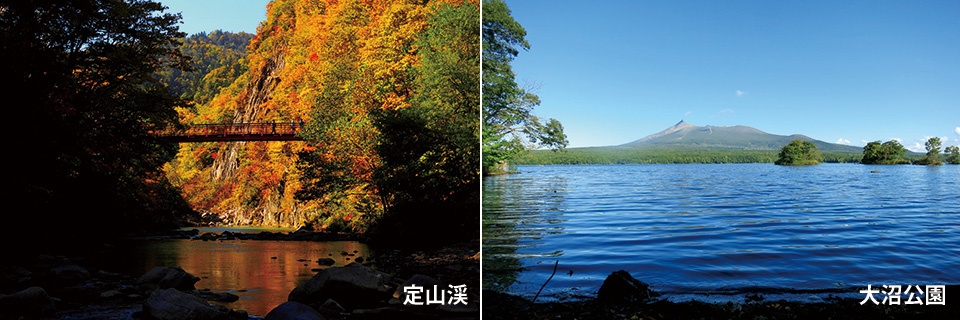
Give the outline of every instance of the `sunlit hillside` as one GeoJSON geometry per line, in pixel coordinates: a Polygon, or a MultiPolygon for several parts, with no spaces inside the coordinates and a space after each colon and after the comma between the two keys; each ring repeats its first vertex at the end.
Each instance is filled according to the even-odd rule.
{"type": "Polygon", "coordinates": [[[384,0],[360,1],[276,0],[268,5],[267,20],[262,22],[243,59],[245,71],[208,102],[199,99],[193,108],[179,109],[182,124],[259,122],[293,124],[307,142],[213,142],[182,144],[177,158],[165,167],[169,177],[196,210],[223,218],[226,223],[274,226],[298,226],[309,224],[331,231],[362,231],[402,197],[389,186],[405,175],[439,183],[447,196],[435,199],[443,202],[457,197],[458,190],[475,193],[475,165],[480,155],[464,142],[480,140],[476,120],[479,108],[478,76],[479,64],[479,2],[450,0],[422,2],[384,0]],[[418,142],[426,148],[414,156],[396,156],[397,141],[418,142]],[[392,125],[389,118],[408,119],[401,122],[435,134],[422,134],[392,125]],[[438,116],[445,121],[427,121],[438,116]]]}

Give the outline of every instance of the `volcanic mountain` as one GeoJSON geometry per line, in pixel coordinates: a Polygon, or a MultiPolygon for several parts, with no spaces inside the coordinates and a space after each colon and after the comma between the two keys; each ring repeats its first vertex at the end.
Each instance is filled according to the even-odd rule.
{"type": "Polygon", "coordinates": [[[791,141],[797,139],[814,142],[820,151],[836,151],[859,152],[863,150],[859,147],[836,144],[814,139],[804,135],[796,134],[788,136],[771,134],[749,126],[697,126],[682,121],[664,130],[629,143],[617,146],[623,148],[689,149],[712,150],[778,150],[791,141]]]}

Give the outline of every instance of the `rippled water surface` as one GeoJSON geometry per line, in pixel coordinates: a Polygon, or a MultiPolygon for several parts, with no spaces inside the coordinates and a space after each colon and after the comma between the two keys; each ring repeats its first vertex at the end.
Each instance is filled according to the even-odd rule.
{"type": "Polygon", "coordinates": [[[959,284],[960,278],[960,166],[868,166],[852,164],[827,164],[803,167],[785,167],[768,164],[709,164],[685,165],[520,166],[521,174],[485,178],[483,195],[484,287],[533,297],[553,271],[555,260],[560,264],[541,297],[560,299],[594,296],[607,274],[622,269],[661,292],[674,295],[751,288],[827,289],[852,290],[853,286],[959,284]]]}

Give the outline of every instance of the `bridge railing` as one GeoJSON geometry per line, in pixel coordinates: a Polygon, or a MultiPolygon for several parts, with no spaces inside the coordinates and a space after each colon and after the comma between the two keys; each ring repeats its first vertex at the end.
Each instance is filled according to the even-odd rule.
{"type": "Polygon", "coordinates": [[[251,135],[294,135],[302,129],[302,125],[298,123],[288,122],[264,122],[260,123],[229,123],[207,124],[197,124],[187,125],[186,129],[169,128],[158,133],[159,136],[171,137],[176,136],[228,136],[251,135]]]}

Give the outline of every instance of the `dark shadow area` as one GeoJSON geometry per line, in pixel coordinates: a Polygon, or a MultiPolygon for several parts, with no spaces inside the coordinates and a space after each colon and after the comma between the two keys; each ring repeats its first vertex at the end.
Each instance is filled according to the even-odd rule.
{"type": "MultiPolygon", "coordinates": [[[[696,301],[676,302],[661,300],[645,303],[615,303],[605,302],[595,299],[581,301],[567,302],[533,303],[527,299],[492,291],[483,291],[484,301],[483,310],[486,319],[563,319],[574,318],[597,319],[955,319],[960,316],[959,309],[945,305],[876,305],[871,302],[861,305],[859,299],[828,299],[822,303],[811,303],[784,301],[766,301],[760,296],[756,296],[759,300],[743,303],[731,303],[719,304],[696,301]]],[[[958,286],[948,286],[946,291],[950,291],[958,286]]]]}

